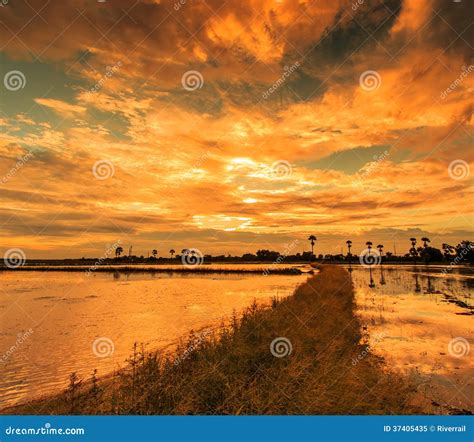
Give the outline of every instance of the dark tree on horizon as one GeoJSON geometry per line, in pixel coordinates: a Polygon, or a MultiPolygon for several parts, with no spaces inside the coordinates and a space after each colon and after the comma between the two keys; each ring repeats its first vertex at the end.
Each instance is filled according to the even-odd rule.
{"type": "Polygon", "coordinates": [[[115,253],[116,257],[120,257],[121,253],[123,253],[123,248],[120,246],[115,249],[115,253]]]}
{"type": "Polygon", "coordinates": [[[314,255],[314,246],[315,242],[317,239],[315,235],[310,235],[308,238],[309,242],[310,240],[311,248],[311,252],[312,258],[314,255]]]}

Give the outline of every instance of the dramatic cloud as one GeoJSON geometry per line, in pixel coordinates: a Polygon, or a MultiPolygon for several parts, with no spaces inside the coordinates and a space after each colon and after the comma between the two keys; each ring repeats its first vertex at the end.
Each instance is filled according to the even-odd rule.
{"type": "Polygon", "coordinates": [[[302,250],[307,234],[316,234],[321,252],[337,252],[349,237],[362,247],[367,238],[404,250],[409,236],[430,235],[435,246],[464,239],[472,230],[472,180],[474,157],[472,148],[473,28],[469,2],[431,0],[311,1],[297,0],[163,1],[113,2],[16,0],[0,8],[2,86],[0,116],[0,200],[2,248],[22,247],[30,257],[96,255],[117,239],[134,246],[135,253],[146,254],[155,247],[164,255],[169,248],[197,247],[207,253],[244,253],[261,247],[279,249],[298,237],[302,250]]]}

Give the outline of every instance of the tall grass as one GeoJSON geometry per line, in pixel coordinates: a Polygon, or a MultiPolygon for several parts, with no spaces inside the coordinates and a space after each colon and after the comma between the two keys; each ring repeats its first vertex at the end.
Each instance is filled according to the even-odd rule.
{"type": "Polygon", "coordinates": [[[42,413],[65,414],[233,414],[411,414],[419,412],[410,402],[412,390],[403,380],[383,369],[382,361],[366,350],[361,331],[361,325],[354,313],[354,293],[348,273],[343,268],[331,266],[322,268],[319,273],[297,288],[293,296],[281,300],[275,299],[269,309],[252,304],[239,319],[235,315],[228,325],[222,325],[219,330],[205,334],[193,333],[173,353],[149,352],[135,346],[126,368],[108,379],[98,382],[94,371],[92,380],[77,387],[78,379],[73,377],[68,393],[13,411],[30,413],[37,408],[42,413]],[[270,350],[272,340],[285,337],[291,343],[292,352],[283,357],[275,357],[270,350]]]}

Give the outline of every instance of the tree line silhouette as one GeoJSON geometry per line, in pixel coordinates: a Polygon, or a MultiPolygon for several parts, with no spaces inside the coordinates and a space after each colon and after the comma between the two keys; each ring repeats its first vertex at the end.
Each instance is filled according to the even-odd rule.
{"type": "MultiPolygon", "coordinates": [[[[373,242],[369,241],[365,243],[366,249],[355,255],[352,254],[353,241],[346,240],[347,253],[331,254],[315,254],[314,249],[318,238],[314,235],[309,235],[308,240],[312,251],[292,254],[283,253],[267,249],[260,249],[255,254],[247,253],[240,256],[224,255],[212,255],[208,254],[200,256],[204,262],[280,262],[284,261],[289,263],[296,262],[321,261],[340,262],[355,262],[359,260],[360,254],[373,254],[378,256],[380,261],[389,262],[440,263],[445,262],[457,264],[461,263],[474,263],[473,241],[465,240],[454,246],[446,243],[442,243],[442,250],[431,246],[429,237],[421,237],[422,245],[417,245],[417,238],[409,238],[410,244],[407,252],[402,255],[396,255],[389,251],[385,252],[383,244],[379,243],[374,247],[373,242]]],[[[168,251],[169,257],[158,257],[158,249],[153,249],[148,257],[140,256],[122,256],[124,249],[120,246],[115,249],[115,261],[136,262],[177,262],[182,260],[183,256],[190,255],[194,256],[200,253],[197,249],[183,249],[178,254],[174,248],[168,251]]]]}

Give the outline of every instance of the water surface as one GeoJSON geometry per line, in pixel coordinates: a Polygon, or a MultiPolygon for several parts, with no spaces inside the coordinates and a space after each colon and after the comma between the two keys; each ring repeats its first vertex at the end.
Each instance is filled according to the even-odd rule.
{"type": "Polygon", "coordinates": [[[88,277],[84,272],[0,272],[0,406],[11,405],[43,395],[57,392],[66,386],[69,374],[75,370],[80,376],[89,376],[93,368],[97,368],[99,377],[123,365],[125,359],[130,355],[134,342],[143,343],[150,349],[165,348],[193,330],[216,326],[232,315],[233,311],[239,312],[256,300],[260,303],[269,303],[273,296],[289,296],[296,286],[306,279],[307,275],[219,274],[135,273],[94,273],[88,277]]]}
{"type": "Polygon", "coordinates": [[[369,335],[368,343],[374,352],[384,357],[389,367],[408,374],[421,393],[434,404],[434,412],[438,406],[446,411],[468,410],[474,413],[474,363],[473,358],[474,328],[472,298],[474,290],[474,276],[472,268],[457,268],[451,273],[443,273],[444,267],[438,266],[388,266],[369,268],[353,267],[351,275],[355,287],[359,314],[369,335]]]}
{"type": "MultiPolygon", "coordinates": [[[[217,326],[235,311],[239,312],[256,300],[260,303],[267,303],[275,296],[290,296],[295,287],[306,280],[307,276],[246,274],[111,273],[59,272],[0,272],[0,404],[5,406],[60,391],[66,386],[69,374],[75,370],[82,377],[90,375],[92,369],[97,368],[100,377],[122,366],[130,354],[134,342],[144,343],[149,349],[166,348],[193,330],[217,326]]],[[[460,268],[448,274],[442,273],[443,267],[385,266],[371,269],[353,265],[351,275],[355,289],[358,311],[367,334],[366,338],[373,352],[383,357],[389,368],[408,374],[423,395],[434,403],[433,412],[473,410],[474,388],[473,384],[474,368],[471,346],[474,337],[472,307],[474,276],[472,269],[460,268]]],[[[225,268],[255,268],[266,269],[261,265],[229,265],[225,268]]]]}

